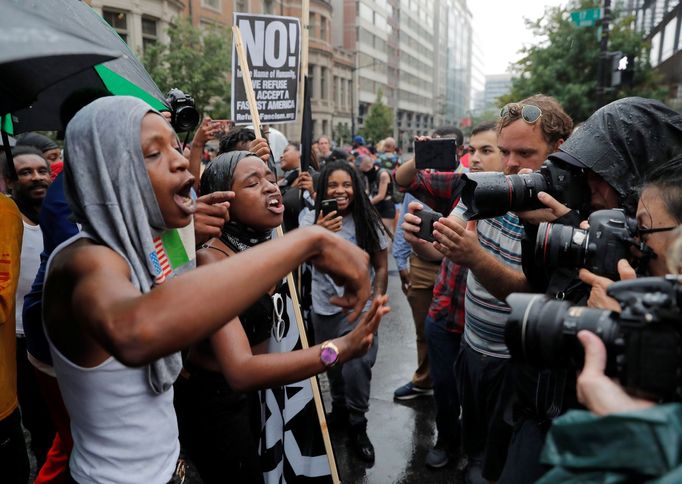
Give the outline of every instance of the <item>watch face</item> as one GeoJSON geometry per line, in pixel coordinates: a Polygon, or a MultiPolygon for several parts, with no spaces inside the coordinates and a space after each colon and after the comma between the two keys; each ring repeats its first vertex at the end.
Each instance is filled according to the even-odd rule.
{"type": "Polygon", "coordinates": [[[336,360],[338,356],[337,351],[333,348],[329,346],[325,346],[327,347],[322,348],[321,352],[320,357],[322,361],[325,365],[329,365],[333,364],[336,360]]]}

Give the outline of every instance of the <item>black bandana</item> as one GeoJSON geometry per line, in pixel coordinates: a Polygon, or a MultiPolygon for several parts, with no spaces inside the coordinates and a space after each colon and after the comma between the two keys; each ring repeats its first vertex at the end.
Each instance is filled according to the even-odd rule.
{"type": "Polygon", "coordinates": [[[224,225],[220,236],[220,240],[233,250],[240,252],[271,239],[272,233],[271,229],[265,232],[258,232],[245,225],[235,221],[230,221],[224,225]]]}

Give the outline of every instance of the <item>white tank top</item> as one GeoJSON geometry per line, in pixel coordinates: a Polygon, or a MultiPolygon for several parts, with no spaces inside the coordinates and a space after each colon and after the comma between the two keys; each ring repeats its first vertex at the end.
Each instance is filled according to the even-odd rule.
{"type": "MultiPolygon", "coordinates": [[[[177,422],[173,404],[173,388],[161,394],[153,393],[147,380],[146,368],[133,368],[125,366],[112,356],[94,368],[85,368],[74,364],[61,354],[48,337],[55,371],[63,399],[71,419],[71,428],[74,445],[70,459],[70,470],[74,479],[81,484],[127,483],[154,484],[166,484],[172,477],[179,454],[179,446],[177,422]]],[[[73,242],[73,238],[61,244],[54,252],[53,257],[63,247],[73,242]]]]}
{"type": "Polygon", "coordinates": [[[25,222],[23,222],[24,229],[22,243],[20,275],[16,295],[16,334],[20,336],[24,336],[23,321],[23,315],[24,297],[30,290],[38,271],[41,262],[40,255],[43,250],[43,238],[41,229],[39,225],[32,225],[25,222]]]}

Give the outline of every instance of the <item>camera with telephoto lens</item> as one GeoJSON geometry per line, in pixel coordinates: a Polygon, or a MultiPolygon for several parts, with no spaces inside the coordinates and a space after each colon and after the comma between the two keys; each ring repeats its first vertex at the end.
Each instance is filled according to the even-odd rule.
{"type": "Polygon", "coordinates": [[[509,211],[515,212],[532,210],[547,207],[536,198],[539,192],[544,191],[570,208],[579,210],[584,213],[588,213],[589,207],[590,193],[583,170],[558,160],[549,159],[545,161],[539,170],[529,174],[506,175],[492,172],[463,174],[461,179],[466,182],[461,194],[462,202],[468,207],[463,215],[468,221],[495,217],[503,215],[509,211]]]}
{"type": "Polygon", "coordinates": [[[598,275],[619,280],[617,265],[620,259],[626,259],[635,262],[630,247],[638,246],[645,256],[648,252],[645,246],[634,239],[637,234],[637,224],[636,219],[626,216],[622,209],[610,209],[593,212],[588,218],[589,228],[585,230],[565,225],[544,222],[539,225],[535,247],[535,259],[538,266],[543,267],[548,273],[557,268],[585,268],[598,275]]]}
{"type": "Polygon", "coordinates": [[[200,119],[200,115],[195,106],[193,98],[177,88],[172,88],[167,95],[166,101],[170,107],[171,115],[171,124],[176,132],[185,132],[192,131],[199,123],[200,119]]]}
{"type": "Polygon", "coordinates": [[[682,276],[651,277],[617,282],[608,287],[607,294],[619,302],[622,309],[621,314],[611,311],[577,306],[539,294],[512,293],[506,300],[512,310],[505,328],[505,340],[513,358],[541,368],[561,368],[570,365],[581,367],[584,360],[584,350],[576,336],[580,330],[588,330],[600,337],[607,349],[606,375],[618,378],[623,386],[636,395],[659,401],[682,401],[682,281],[682,276]]]}

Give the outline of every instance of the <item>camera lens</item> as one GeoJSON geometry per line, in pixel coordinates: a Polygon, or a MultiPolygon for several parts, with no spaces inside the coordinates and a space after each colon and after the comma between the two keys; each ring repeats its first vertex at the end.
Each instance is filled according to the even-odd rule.
{"type": "Polygon", "coordinates": [[[583,267],[585,263],[589,238],[588,231],[565,225],[544,222],[539,225],[535,247],[535,257],[539,266],[548,269],[552,269],[560,267],[583,267]]]}
{"type": "Polygon", "coordinates": [[[494,217],[502,215],[509,211],[521,211],[544,207],[537,199],[537,194],[541,191],[548,191],[548,186],[543,174],[535,172],[530,174],[506,176],[500,173],[478,173],[462,175],[465,185],[462,191],[461,197],[468,210],[463,215],[468,219],[481,219],[494,217]]]}
{"type": "Polygon", "coordinates": [[[507,211],[506,207],[511,206],[512,200],[512,186],[507,177],[500,173],[478,173],[474,174],[466,174],[461,176],[465,181],[465,185],[460,196],[467,209],[464,216],[469,219],[487,218],[498,215],[507,211]]]}
{"type": "Polygon", "coordinates": [[[511,312],[505,328],[505,341],[513,357],[539,367],[562,367],[571,359],[578,360],[582,354],[582,347],[576,337],[579,331],[585,329],[593,332],[601,338],[607,347],[618,343],[620,335],[619,324],[611,311],[572,306],[567,302],[550,299],[544,295],[515,293],[510,295],[507,299],[511,312]]]}
{"type": "Polygon", "coordinates": [[[174,113],[174,127],[177,132],[185,132],[193,130],[198,124],[200,120],[200,116],[197,110],[192,106],[181,106],[174,113]]]}

